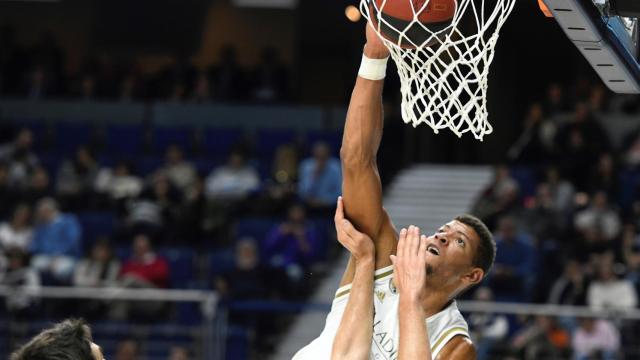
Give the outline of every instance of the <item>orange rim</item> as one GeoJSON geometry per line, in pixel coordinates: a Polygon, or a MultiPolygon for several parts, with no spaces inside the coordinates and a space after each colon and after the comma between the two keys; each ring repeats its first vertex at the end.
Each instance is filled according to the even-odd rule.
{"type": "Polygon", "coordinates": [[[553,17],[553,15],[543,0],[538,0],[538,2],[540,9],[544,14],[547,17],[553,17]]]}

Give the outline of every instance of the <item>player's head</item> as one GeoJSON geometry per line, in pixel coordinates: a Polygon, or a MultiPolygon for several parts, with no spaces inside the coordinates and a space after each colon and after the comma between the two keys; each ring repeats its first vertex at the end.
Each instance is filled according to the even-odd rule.
{"type": "Polygon", "coordinates": [[[103,360],[103,356],[101,348],[93,343],[89,326],[83,320],[66,320],[48,329],[44,330],[28,343],[11,355],[11,360],[103,360]]]}
{"type": "Polygon", "coordinates": [[[490,231],[482,221],[474,216],[465,214],[458,216],[438,229],[432,236],[428,237],[428,261],[426,270],[433,279],[432,283],[442,286],[446,289],[451,289],[455,295],[480,282],[489,271],[493,264],[496,252],[496,244],[490,231]]]}

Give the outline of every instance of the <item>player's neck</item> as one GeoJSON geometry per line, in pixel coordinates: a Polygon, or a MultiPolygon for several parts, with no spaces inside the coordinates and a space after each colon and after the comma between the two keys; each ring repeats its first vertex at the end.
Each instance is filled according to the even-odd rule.
{"type": "Polygon", "coordinates": [[[441,288],[429,288],[427,293],[422,302],[424,312],[427,318],[443,310],[452,300],[451,291],[444,290],[441,288]]]}

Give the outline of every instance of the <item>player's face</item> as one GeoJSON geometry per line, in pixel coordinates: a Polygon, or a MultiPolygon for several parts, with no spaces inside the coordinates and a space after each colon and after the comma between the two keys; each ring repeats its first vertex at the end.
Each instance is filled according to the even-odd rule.
{"type": "Polygon", "coordinates": [[[428,237],[427,256],[427,272],[434,280],[443,285],[447,285],[459,282],[462,276],[473,268],[472,264],[475,253],[480,241],[474,230],[461,222],[454,220],[442,226],[432,235],[428,237]]]}

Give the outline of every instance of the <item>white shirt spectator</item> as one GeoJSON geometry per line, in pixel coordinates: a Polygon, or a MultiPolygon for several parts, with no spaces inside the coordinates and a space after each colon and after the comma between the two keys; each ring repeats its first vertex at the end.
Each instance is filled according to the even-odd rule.
{"type": "Polygon", "coordinates": [[[588,289],[587,296],[587,301],[588,305],[594,308],[633,308],[637,306],[637,295],[632,283],[627,280],[614,280],[605,282],[596,280],[591,283],[588,289]]]}
{"type": "Polygon", "coordinates": [[[8,223],[2,223],[0,226],[0,247],[5,249],[14,247],[26,251],[29,246],[33,237],[33,232],[31,228],[27,228],[20,230],[15,229],[8,223]]]}
{"type": "Polygon", "coordinates": [[[613,324],[605,320],[594,320],[593,326],[589,331],[582,326],[577,329],[572,340],[572,344],[576,355],[584,357],[589,356],[596,352],[601,351],[614,352],[618,350],[620,346],[620,336],[618,331],[613,324]]]}
{"type": "Polygon", "coordinates": [[[246,166],[239,168],[232,168],[227,166],[223,166],[215,170],[206,178],[205,191],[208,198],[241,198],[247,195],[250,191],[254,190],[259,186],[260,182],[257,172],[253,168],[246,166]]]}
{"type": "Polygon", "coordinates": [[[135,197],[140,194],[143,188],[143,181],[138,177],[131,175],[117,175],[110,169],[104,169],[100,170],[96,178],[95,187],[96,191],[109,194],[114,199],[123,199],[131,197],[135,197]]]}
{"type": "Polygon", "coordinates": [[[115,286],[120,272],[120,263],[117,261],[111,261],[106,264],[95,261],[91,259],[83,259],[77,266],[74,273],[74,285],[85,287],[102,287],[115,286]]]}

